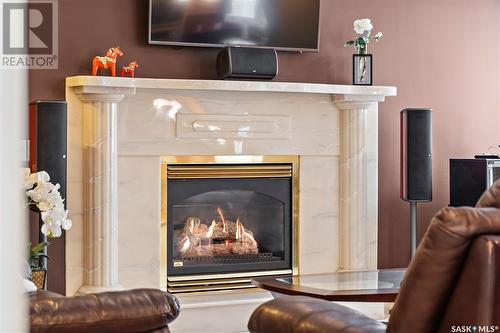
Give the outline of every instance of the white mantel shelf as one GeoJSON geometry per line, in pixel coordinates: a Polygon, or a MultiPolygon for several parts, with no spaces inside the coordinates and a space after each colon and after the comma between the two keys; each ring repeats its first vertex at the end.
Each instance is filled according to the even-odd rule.
{"type": "Polygon", "coordinates": [[[118,88],[159,89],[192,90],[235,91],[262,92],[274,92],[307,93],[345,95],[386,96],[394,96],[398,93],[396,87],[386,86],[362,86],[323,84],[309,83],[299,83],[264,81],[241,81],[207,80],[169,79],[133,78],[129,78],[98,76],[75,76],[66,78],[66,87],[82,87],[86,86],[118,88]]]}

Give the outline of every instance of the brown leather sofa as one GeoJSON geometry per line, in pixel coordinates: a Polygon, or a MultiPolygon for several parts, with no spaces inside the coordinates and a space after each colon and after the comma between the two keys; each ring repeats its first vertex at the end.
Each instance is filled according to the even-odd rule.
{"type": "Polygon", "coordinates": [[[35,333],[149,333],[169,333],[168,324],[177,318],[179,311],[179,304],[177,299],[171,294],[155,289],[137,289],[128,291],[108,292],[70,297],[66,297],[46,291],[38,291],[30,294],[30,332],[35,333]]]}
{"type": "Polygon", "coordinates": [[[322,300],[303,297],[283,297],[267,302],[256,309],[250,319],[248,326],[251,333],[330,333],[338,332],[349,333],[378,333],[385,332],[389,333],[476,332],[500,332],[500,182],[496,182],[480,199],[476,207],[445,208],[435,215],[420,244],[414,257],[410,263],[387,325],[367,317],[360,313],[339,305],[322,300]]]}

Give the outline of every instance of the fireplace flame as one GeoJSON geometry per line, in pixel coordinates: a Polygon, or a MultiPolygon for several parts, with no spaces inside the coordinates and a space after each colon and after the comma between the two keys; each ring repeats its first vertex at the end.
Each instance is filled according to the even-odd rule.
{"type": "Polygon", "coordinates": [[[179,242],[180,246],[180,250],[179,251],[183,254],[187,252],[191,246],[191,243],[188,236],[187,235],[179,242]]]}
{"type": "Polygon", "coordinates": [[[250,231],[246,231],[243,225],[238,219],[237,222],[237,234],[236,239],[240,239],[249,243],[256,247],[257,247],[257,243],[253,236],[253,235],[250,231]],[[238,236],[238,232],[239,231],[239,238],[238,236]],[[238,230],[238,226],[239,226],[239,230],[238,230]]]}
{"type": "Polygon", "coordinates": [[[223,231],[224,233],[228,233],[228,231],[227,224],[221,209],[220,208],[219,206],[217,209],[217,211],[220,217],[223,224],[223,231]]]}
{"type": "Polygon", "coordinates": [[[236,240],[239,240],[242,236],[242,228],[244,231],[244,229],[241,223],[239,217],[236,222],[236,229],[235,236],[236,240]]]}
{"type": "Polygon", "coordinates": [[[212,220],[212,222],[206,234],[205,235],[206,238],[211,238],[213,235],[213,233],[217,225],[216,221],[214,220],[212,220]]]}

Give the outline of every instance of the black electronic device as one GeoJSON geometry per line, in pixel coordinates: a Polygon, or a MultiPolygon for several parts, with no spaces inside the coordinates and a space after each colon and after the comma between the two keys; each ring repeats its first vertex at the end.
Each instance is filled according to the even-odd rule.
{"type": "Polygon", "coordinates": [[[222,79],[230,78],[237,79],[273,79],[278,73],[278,59],[276,50],[272,49],[237,47],[227,47],[220,51],[217,57],[217,69],[218,77],[222,79]]]}
{"type": "Polygon", "coordinates": [[[456,207],[463,206],[475,206],[481,195],[496,181],[500,178],[500,159],[496,158],[475,158],[473,159],[450,159],[449,165],[450,169],[450,206],[456,207]]]}
{"type": "Polygon", "coordinates": [[[473,157],[476,159],[500,159],[500,157],[499,155],[489,154],[478,154],[473,157]]]}
{"type": "MultiPolygon", "coordinates": [[[[67,178],[67,103],[64,101],[37,101],[30,104],[29,111],[29,165],[32,172],[41,171],[46,171],[50,176],[50,181],[54,184],[59,183],[60,187],[59,191],[64,199],[67,199],[66,186],[67,178]]],[[[47,263],[50,271],[49,275],[58,276],[58,279],[47,279],[48,289],[52,291],[65,294],[65,239],[64,234],[60,237],[49,240],[51,244],[48,248],[48,254],[51,259],[47,263]]]]}
{"type": "Polygon", "coordinates": [[[232,46],[246,46],[272,48],[282,51],[309,51],[318,52],[319,45],[320,0],[219,0],[215,1],[201,0],[150,0],[149,7],[149,28],[148,43],[153,44],[180,46],[217,47],[232,46]]]}
{"type": "Polygon", "coordinates": [[[406,109],[401,112],[401,184],[401,198],[406,201],[432,201],[432,113],[430,109],[406,109]]]}
{"type": "Polygon", "coordinates": [[[401,133],[400,144],[401,149],[400,158],[400,191],[401,199],[410,203],[410,232],[411,252],[414,256],[417,245],[417,202],[424,202],[432,200],[432,109],[408,108],[401,111],[400,122],[400,129],[401,133]]]}

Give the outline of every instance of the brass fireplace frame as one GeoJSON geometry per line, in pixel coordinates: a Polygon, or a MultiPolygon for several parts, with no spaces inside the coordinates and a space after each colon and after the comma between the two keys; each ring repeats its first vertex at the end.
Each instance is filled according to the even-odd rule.
{"type": "MultiPolygon", "coordinates": [[[[161,169],[161,200],[160,205],[161,209],[160,234],[160,284],[163,289],[178,293],[185,292],[238,289],[253,287],[250,282],[252,277],[290,274],[299,275],[299,235],[300,157],[296,155],[234,155],[202,156],[164,156],[160,157],[161,169]],[[249,172],[255,177],[270,177],[280,173],[286,177],[286,172],[278,167],[273,167],[272,163],[278,165],[291,164],[292,168],[287,177],[291,176],[292,182],[292,254],[292,270],[286,270],[234,273],[209,274],[196,276],[196,281],[190,281],[190,276],[172,279],[176,284],[175,288],[169,288],[167,284],[168,279],[167,271],[167,175],[169,166],[181,165],[189,164],[212,165],[222,164],[229,165],[223,177],[240,178],[249,172]],[[268,171],[252,171],[253,167],[232,167],[231,164],[248,165],[269,164],[268,171]]],[[[194,173],[206,174],[207,170],[200,166],[194,173]]],[[[184,172],[192,172],[176,168],[171,168],[182,174],[184,172]]],[[[190,178],[197,178],[198,174],[189,174],[190,178]]]]}

